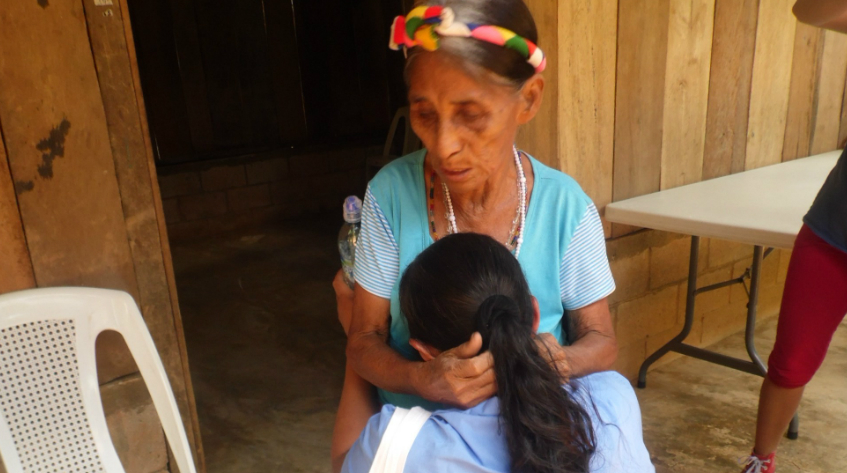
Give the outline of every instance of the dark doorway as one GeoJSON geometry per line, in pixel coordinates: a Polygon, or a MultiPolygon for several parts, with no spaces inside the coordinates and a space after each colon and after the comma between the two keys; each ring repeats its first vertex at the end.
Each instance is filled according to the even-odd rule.
{"type": "Polygon", "coordinates": [[[402,56],[388,51],[387,40],[392,18],[403,11],[403,0],[363,0],[359,1],[325,0],[129,0],[129,4],[151,136],[159,165],[230,157],[278,149],[307,150],[315,145],[381,144],[394,111],[405,101],[402,79],[402,56]]]}
{"type": "Polygon", "coordinates": [[[142,87],[172,251],[188,352],[209,473],[268,471],[328,472],[331,432],[343,378],[345,337],[337,318],[331,281],[340,264],[336,245],[343,199],[348,194],[364,195],[366,161],[381,154],[393,116],[406,102],[402,75],[403,55],[387,49],[391,20],[404,11],[404,0],[128,0],[142,87]]]}

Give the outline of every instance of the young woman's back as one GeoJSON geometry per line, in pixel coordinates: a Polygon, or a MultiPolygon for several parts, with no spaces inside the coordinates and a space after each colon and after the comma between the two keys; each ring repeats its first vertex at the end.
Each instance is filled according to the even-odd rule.
{"type": "MultiPolygon", "coordinates": [[[[642,440],[640,410],[632,388],[624,378],[613,372],[597,373],[563,385],[561,373],[542,354],[543,346],[536,337],[539,321],[539,310],[517,260],[503,245],[484,235],[461,233],[442,238],[421,253],[406,269],[400,284],[400,305],[407,321],[413,345],[424,361],[433,360],[440,353],[457,347],[477,332],[493,359],[498,396],[467,410],[447,409],[434,411],[415,438],[405,464],[405,472],[506,472],[527,473],[654,472],[642,440]]],[[[369,423],[363,434],[348,454],[343,472],[368,472],[395,411],[393,406],[385,406],[369,423]]]]}
{"type": "MultiPolygon", "coordinates": [[[[413,444],[406,462],[404,473],[507,473],[512,471],[509,451],[500,424],[500,410],[498,398],[493,398],[467,410],[451,409],[435,411],[420,431],[413,444]]],[[[574,397],[590,414],[596,440],[596,450],[590,462],[590,472],[595,473],[651,473],[655,471],[643,442],[640,409],[632,387],[624,377],[615,372],[601,372],[579,379],[574,397]]],[[[362,435],[349,452],[342,473],[368,472],[395,407],[386,404],[379,413],[371,418],[362,435]]]]}

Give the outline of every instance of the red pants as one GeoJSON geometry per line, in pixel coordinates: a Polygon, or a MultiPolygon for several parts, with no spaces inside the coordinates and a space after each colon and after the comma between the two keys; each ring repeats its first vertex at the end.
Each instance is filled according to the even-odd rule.
{"type": "Polygon", "coordinates": [[[830,245],[804,225],[796,239],[788,270],[778,322],[777,335],[774,349],[769,359],[768,378],[782,388],[794,388],[806,385],[821,365],[834,333],[847,312],[847,253],[830,245]]]}

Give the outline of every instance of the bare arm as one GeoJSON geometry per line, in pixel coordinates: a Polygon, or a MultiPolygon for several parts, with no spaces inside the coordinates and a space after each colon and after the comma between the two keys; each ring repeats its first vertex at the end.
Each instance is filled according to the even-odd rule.
{"type": "Polygon", "coordinates": [[[348,361],[356,372],[376,386],[391,392],[420,395],[415,384],[417,378],[414,374],[421,363],[408,361],[388,346],[388,339],[390,320],[390,301],[372,294],[358,286],[354,289],[353,314],[349,329],[347,349],[348,361]]]}
{"type": "Polygon", "coordinates": [[[541,334],[538,338],[542,351],[557,367],[564,380],[610,369],[616,358],[618,352],[615,334],[607,299],[604,298],[585,307],[570,312],[570,332],[573,343],[569,346],[560,346],[554,336],[550,334],[541,334]]]}
{"type": "Polygon", "coordinates": [[[618,351],[615,333],[607,299],[604,298],[585,307],[570,312],[570,333],[573,334],[574,342],[568,347],[564,347],[570,361],[572,375],[576,377],[610,369],[617,357],[618,351]]]}
{"type": "Polygon", "coordinates": [[[371,294],[358,285],[355,290],[352,319],[348,338],[347,353],[349,363],[360,376],[374,385],[391,392],[417,395],[429,400],[464,407],[471,407],[494,395],[496,388],[492,357],[489,353],[479,354],[482,344],[482,338],[476,333],[466,344],[444,352],[429,362],[414,362],[405,359],[388,345],[390,301],[371,294]]]}
{"type": "Polygon", "coordinates": [[[847,3],[843,0],[798,0],[793,7],[793,12],[799,21],[812,25],[836,31],[843,33],[847,33],[847,3]]]}
{"type": "Polygon", "coordinates": [[[348,286],[344,280],[342,270],[338,270],[333,281],[333,285],[336,295],[338,317],[346,336],[349,333],[349,329],[352,318],[354,291],[348,286]]]}
{"type": "Polygon", "coordinates": [[[346,369],[344,385],[334,427],[331,449],[331,456],[333,472],[338,473],[341,469],[347,454],[366,426],[369,418],[380,410],[373,386],[359,376],[348,363],[346,369]]]}

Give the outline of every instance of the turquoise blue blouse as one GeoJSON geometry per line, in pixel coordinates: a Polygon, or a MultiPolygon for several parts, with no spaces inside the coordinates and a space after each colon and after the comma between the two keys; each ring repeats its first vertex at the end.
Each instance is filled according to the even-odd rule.
{"type": "MultiPolygon", "coordinates": [[[[572,178],[530,158],[535,179],[529,203],[523,244],[519,258],[531,291],[540,305],[540,332],[550,332],[563,344],[568,342],[565,311],[581,308],[608,296],[615,289],[606,254],[604,234],[598,213],[592,202],[572,178]]],[[[354,272],[357,283],[370,293],[390,300],[390,346],[407,359],[418,360],[418,354],[409,344],[408,326],[399,306],[399,284],[402,273],[415,257],[433,242],[429,231],[424,170],[425,149],[392,162],[381,170],[370,183],[364,200],[361,232],[356,251],[354,272]]],[[[441,407],[417,397],[380,390],[381,402],[403,407],[421,406],[430,410],[441,407]]]]}

